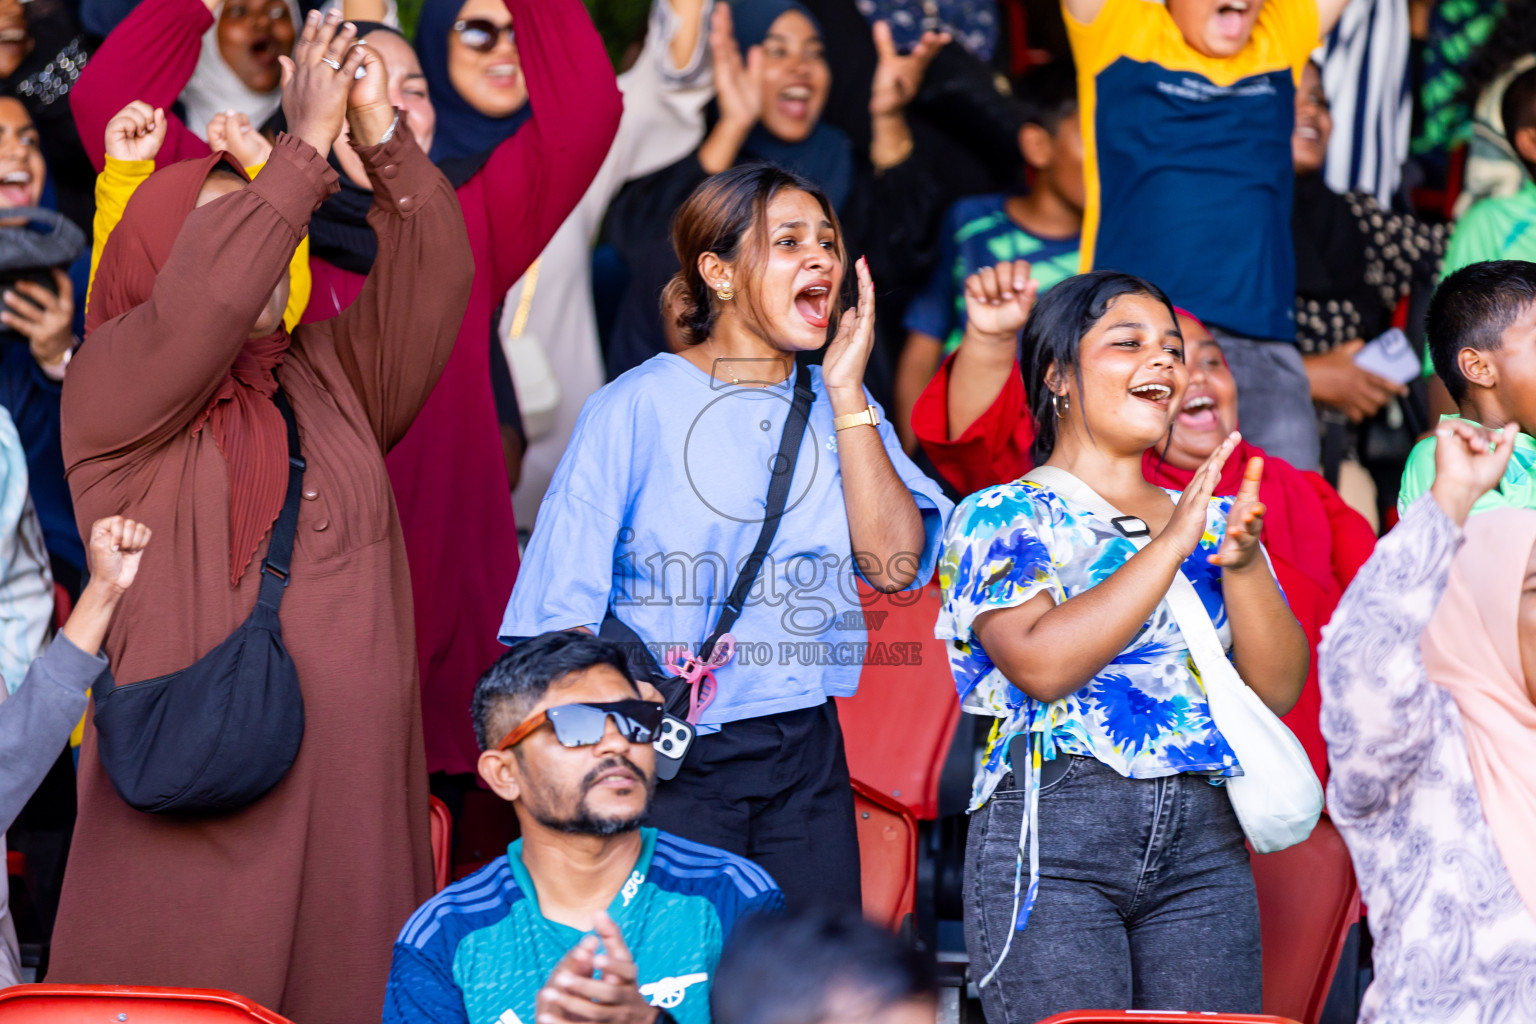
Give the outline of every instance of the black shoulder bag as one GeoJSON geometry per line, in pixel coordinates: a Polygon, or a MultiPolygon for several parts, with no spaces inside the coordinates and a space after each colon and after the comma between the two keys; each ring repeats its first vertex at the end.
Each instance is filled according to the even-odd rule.
{"type": "Polygon", "coordinates": [[[305,469],[295,417],[281,388],[273,396],[287,427],[290,470],[284,505],[271,533],[256,604],[246,621],[225,640],[186,669],[154,679],[118,686],[106,672],[93,688],[99,756],[120,798],[139,811],[206,816],[236,810],[261,798],[281,780],[296,758],[304,731],[304,706],[296,669],[284,645],[278,611],[288,581],[305,469]]]}
{"type": "MultiPolygon", "coordinates": [[[[800,363],[796,371],[794,398],[784,426],[778,450],[770,469],[770,482],[762,525],[754,547],[743,566],[721,611],[715,627],[698,651],[699,658],[708,659],[720,638],[731,629],[741,612],[766,559],[786,506],[799,450],[814,399],[809,369],[800,363]]],[[[602,623],[599,635],[624,647],[635,676],[655,684],[665,697],[668,713],[680,718],[686,715],[689,699],[688,689],[679,677],[671,675],[661,668],[654,655],[635,631],[616,616],[610,606],[602,623]]]]}

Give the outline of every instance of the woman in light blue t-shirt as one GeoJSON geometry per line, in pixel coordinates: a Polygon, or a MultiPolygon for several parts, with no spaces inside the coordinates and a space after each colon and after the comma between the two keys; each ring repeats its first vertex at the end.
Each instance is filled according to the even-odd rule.
{"type": "Polygon", "coordinates": [[[743,164],[705,181],[677,213],[672,234],[682,268],[662,299],[684,342],[681,353],[662,353],[619,377],[588,400],[542,506],[500,634],[505,642],[555,629],[599,629],[610,615],[637,634],[660,661],[683,662],[713,633],[738,573],[762,532],[770,481],[796,388],[797,356],[824,349],[821,365],[805,368],[813,398],[781,516],[765,561],[733,626],[731,659],[714,670],[715,698],[692,714],[699,734],[677,777],[658,786],[650,821],[663,829],[758,860],[783,888],[790,906],[860,905],[858,851],[849,778],[833,698],[853,695],[864,660],[908,658],[920,637],[896,650],[869,651],[857,581],[886,594],[922,587],[929,580],[950,502],[911,462],[861,383],[874,339],[874,286],[861,259],[856,309],[840,309],[848,261],[836,215],[819,187],[769,164],[743,164]]]}

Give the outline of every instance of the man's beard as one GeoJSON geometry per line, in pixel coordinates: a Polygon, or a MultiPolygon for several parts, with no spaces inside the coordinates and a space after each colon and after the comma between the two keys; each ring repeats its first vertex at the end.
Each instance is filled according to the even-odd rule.
{"type": "Polygon", "coordinates": [[[644,773],[630,760],[620,755],[606,760],[587,774],[580,784],[576,812],[568,818],[558,818],[540,808],[529,808],[538,822],[548,828],[569,834],[608,837],[637,830],[648,813],[654,789],[654,779],[644,773]],[[601,773],[620,767],[627,768],[646,790],[645,805],[635,815],[624,817],[598,817],[588,807],[587,798],[601,773]]]}

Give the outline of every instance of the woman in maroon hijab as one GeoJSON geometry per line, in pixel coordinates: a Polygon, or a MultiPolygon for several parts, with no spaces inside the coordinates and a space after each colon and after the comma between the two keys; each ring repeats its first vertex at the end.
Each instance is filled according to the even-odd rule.
{"type": "MultiPolygon", "coordinates": [[[[498,303],[527,270],[583,195],[605,159],[618,126],[623,103],[606,50],[581,0],[498,0],[461,8],[461,0],[432,0],[422,6],[417,45],[424,47],[420,64],[399,34],[374,28],[367,41],[379,49],[397,82],[425,69],[429,97],[402,96],[401,131],[413,132],[422,148],[449,155],[439,163],[455,187],[476,260],[471,292],[452,357],[409,435],[389,454],[388,465],[414,577],[414,605],[429,771],[474,776],[479,752],[466,711],[477,680],[504,650],[496,637],[502,611],[516,579],[519,561],[516,524],[492,385],[491,338],[498,303]],[[453,82],[476,81],[486,95],[522,109],[499,120],[471,113],[453,82]]],[[[203,0],[146,0],[103,44],[70,99],[88,151],[100,167],[104,125],[133,99],[168,109],[194,72],[200,35],[214,22],[203,0]]],[[[312,293],[303,323],[330,319],[355,302],[376,249],[360,220],[370,200],[350,177],[317,217],[311,244],[312,293]]],[[[204,154],[206,145],[172,117],[159,162],[204,154]]]]}
{"type": "Polygon", "coordinates": [[[100,763],[95,729],[88,723],[80,768],[78,819],[53,944],[50,981],[222,988],[241,992],[296,1020],[342,1024],[378,1021],[393,938],[412,910],[432,892],[427,793],[407,563],[383,456],[405,433],[446,365],[467,299],[473,263],[458,200],[386,101],[384,66],[339,21],[312,15],[285,73],[283,102],[289,126],[257,180],[247,183],[239,165],[220,154],[176,164],[153,174],[134,195],[105,249],[96,280],[89,332],[64,389],[64,455],[81,523],[123,512],[153,527],[157,542],[106,643],[116,681],[121,686],[184,669],[227,637],[251,612],[260,583],[259,559],[283,500],[288,464],[284,422],[272,399],[279,384],[294,410],[306,463],[293,558],[279,617],[304,697],[305,729],[297,760],[273,790],[250,806],[219,817],[179,818],[138,812],[120,800],[100,763]],[[326,158],[345,117],[375,190],[370,219],[381,253],[356,303],[332,319],[286,331],[287,266],[316,206],[337,187],[326,158]]]}

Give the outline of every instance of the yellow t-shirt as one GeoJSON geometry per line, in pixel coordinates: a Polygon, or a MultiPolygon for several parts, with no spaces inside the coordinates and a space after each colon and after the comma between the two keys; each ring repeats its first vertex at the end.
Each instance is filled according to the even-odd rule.
{"type": "Polygon", "coordinates": [[[1082,269],[1107,268],[1139,275],[1160,286],[1172,300],[1211,323],[1246,338],[1294,340],[1295,271],[1290,218],[1294,177],[1291,156],[1295,87],[1320,34],[1316,0],[1265,0],[1248,44],[1232,58],[1211,58],[1198,52],[1186,42],[1164,4],[1155,0],[1107,0],[1093,21],[1085,24],[1064,13],[1077,70],[1084,153],[1086,204],[1081,249],[1082,269]]]}

